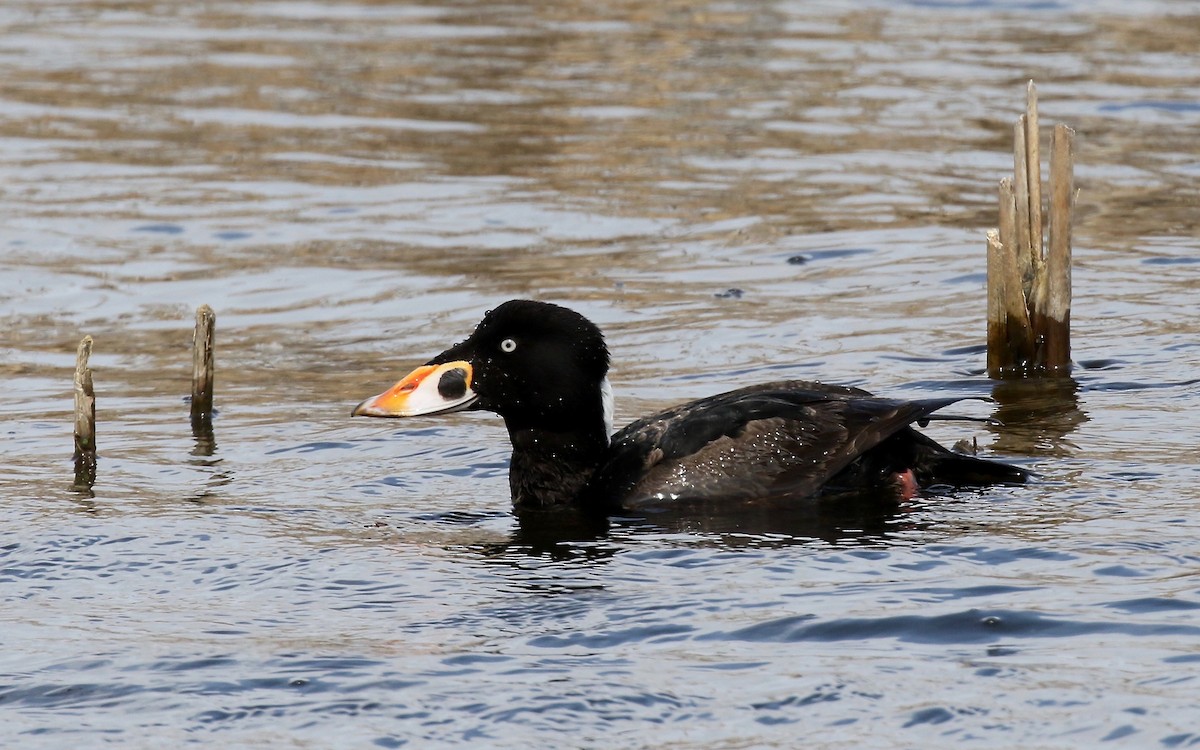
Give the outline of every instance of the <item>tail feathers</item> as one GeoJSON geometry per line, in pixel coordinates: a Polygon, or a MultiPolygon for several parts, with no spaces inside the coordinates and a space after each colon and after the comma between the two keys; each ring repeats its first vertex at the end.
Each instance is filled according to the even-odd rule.
{"type": "Polygon", "coordinates": [[[909,427],[892,435],[859,458],[825,484],[825,491],[830,492],[873,486],[894,487],[896,475],[911,471],[919,487],[928,488],[939,485],[956,487],[985,486],[997,484],[1021,484],[1030,480],[1034,474],[1022,468],[949,450],[921,432],[909,427]]]}
{"type": "Polygon", "coordinates": [[[913,470],[920,485],[925,486],[944,484],[956,486],[983,486],[995,484],[1021,484],[1031,480],[1032,473],[1019,467],[949,450],[927,436],[915,430],[910,430],[906,436],[910,442],[909,447],[913,470]]]}
{"type": "Polygon", "coordinates": [[[947,484],[957,486],[979,486],[997,484],[1021,484],[1030,480],[1032,476],[1031,472],[1016,466],[941,449],[943,453],[932,457],[917,472],[918,483],[924,486],[939,484],[947,484]]]}

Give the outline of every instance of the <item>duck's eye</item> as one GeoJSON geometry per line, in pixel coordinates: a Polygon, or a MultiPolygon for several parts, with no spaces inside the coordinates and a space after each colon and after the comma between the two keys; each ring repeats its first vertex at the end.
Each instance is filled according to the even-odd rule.
{"type": "Polygon", "coordinates": [[[500,344],[500,349],[506,353],[511,353],[517,348],[517,344],[515,340],[511,338],[505,338],[500,344]]]}

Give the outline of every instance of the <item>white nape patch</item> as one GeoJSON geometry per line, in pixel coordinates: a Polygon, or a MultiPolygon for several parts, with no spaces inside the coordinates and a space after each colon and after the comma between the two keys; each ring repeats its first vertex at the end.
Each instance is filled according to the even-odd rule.
{"type": "Polygon", "coordinates": [[[606,376],[600,384],[600,392],[602,403],[604,416],[606,441],[610,441],[613,433],[614,409],[614,398],[611,384],[606,376]]]}

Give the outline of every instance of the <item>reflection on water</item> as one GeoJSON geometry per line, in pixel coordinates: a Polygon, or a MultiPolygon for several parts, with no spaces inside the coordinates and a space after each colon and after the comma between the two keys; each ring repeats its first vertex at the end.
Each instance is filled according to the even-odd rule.
{"type": "Polygon", "coordinates": [[[1067,439],[1080,425],[1088,421],[1088,417],[1079,405],[1079,383],[1072,377],[1008,379],[996,381],[992,389],[992,397],[998,404],[993,417],[1001,424],[991,427],[997,438],[992,446],[996,451],[1006,454],[1042,456],[1067,456],[1076,453],[1079,448],[1067,439]]]}
{"type": "Polygon", "coordinates": [[[572,507],[550,511],[529,511],[518,514],[516,527],[509,539],[503,543],[488,545],[489,555],[507,558],[514,552],[524,553],[537,557],[544,555],[556,560],[586,560],[589,564],[610,556],[616,551],[610,546],[597,544],[606,537],[610,529],[610,520],[605,517],[582,512],[572,507]]]}
{"type": "Polygon", "coordinates": [[[1200,13],[1188,2],[927,3],[923,2],[414,3],[383,1],[10,2],[0,11],[0,594],[6,647],[0,657],[1,746],[161,746],[216,739],[227,745],[402,746],[794,747],[797,731],[846,746],[949,747],[972,737],[999,746],[1195,745],[1195,518],[1198,327],[1195,310],[1200,13]],[[486,309],[518,295],[566,303],[603,325],[614,357],[618,420],[748,383],[792,377],[856,384],[885,396],[993,396],[955,409],[1003,424],[931,423],[927,432],[948,446],[961,438],[1040,473],[1038,484],[925,498],[905,506],[813,505],[604,520],[510,514],[503,426],[483,414],[383,425],[350,422],[352,403],[466,334],[486,309]],[[1011,169],[1009,128],[1029,77],[1039,80],[1043,122],[1067,122],[1078,131],[1074,380],[990,382],[982,378],[984,230],[995,224],[995,182],[1011,169]],[[92,334],[101,455],[85,493],[69,492],[71,357],[82,334],[92,334]],[[197,429],[187,421],[193,310],[205,302],[221,315],[215,419],[197,429]]]}
{"type": "Polygon", "coordinates": [[[233,484],[233,473],[222,469],[226,459],[218,457],[218,445],[216,441],[212,420],[213,413],[205,413],[200,415],[193,415],[191,422],[193,436],[195,443],[189,454],[188,464],[202,472],[206,477],[202,487],[189,498],[192,502],[201,503],[219,497],[220,490],[233,484]]]}
{"type": "Polygon", "coordinates": [[[501,545],[490,545],[495,549],[523,550],[533,555],[575,557],[578,543],[595,542],[608,536],[614,523],[625,529],[734,547],[809,544],[819,540],[831,543],[878,543],[897,533],[920,528],[922,521],[914,511],[920,504],[934,501],[935,496],[926,497],[914,504],[898,505],[892,498],[842,496],[818,501],[764,501],[733,509],[716,503],[691,502],[676,508],[666,508],[610,519],[570,509],[557,509],[553,511],[524,511],[517,515],[517,525],[510,539],[501,545]]]}

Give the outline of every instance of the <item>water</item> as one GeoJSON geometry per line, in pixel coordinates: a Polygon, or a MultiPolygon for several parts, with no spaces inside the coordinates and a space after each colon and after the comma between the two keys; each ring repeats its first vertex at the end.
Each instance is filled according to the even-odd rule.
{"type": "Polygon", "coordinates": [[[13,2],[0,9],[0,445],[1,745],[26,747],[99,746],[786,748],[1200,746],[1200,557],[1197,553],[1200,210],[1200,13],[1186,0],[1024,3],[609,3],[409,5],[373,2],[13,2]],[[619,423],[680,400],[779,376],[821,378],[897,396],[994,395],[961,410],[1005,425],[935,424],[928,431],[948,443],[964,437],[1042,474],[1038,485],[924,498],[897,513],[775,511],[614,519],[605,527],[514,518],[508,508],[504,429],[485,414],[391,423],[347,418],[353,405],[468,332],[483,310],[516,295],[569,303],[609,332],[619,423]],[[1008,134],[1030,76],[1040,81],[1043,125],[1063,120],[1078,130],[1074,381],[995,385],[982,376],[984,231],[995,224],[995,182],[1011,168],[1008,134]],[[70,377],[81,335],[94,336],[100,458],[93,494],[71,492],[70,377]],[[192,313],[203,302],[218,311],[215,449],[193,436],[187,421],[192,313]]]}

